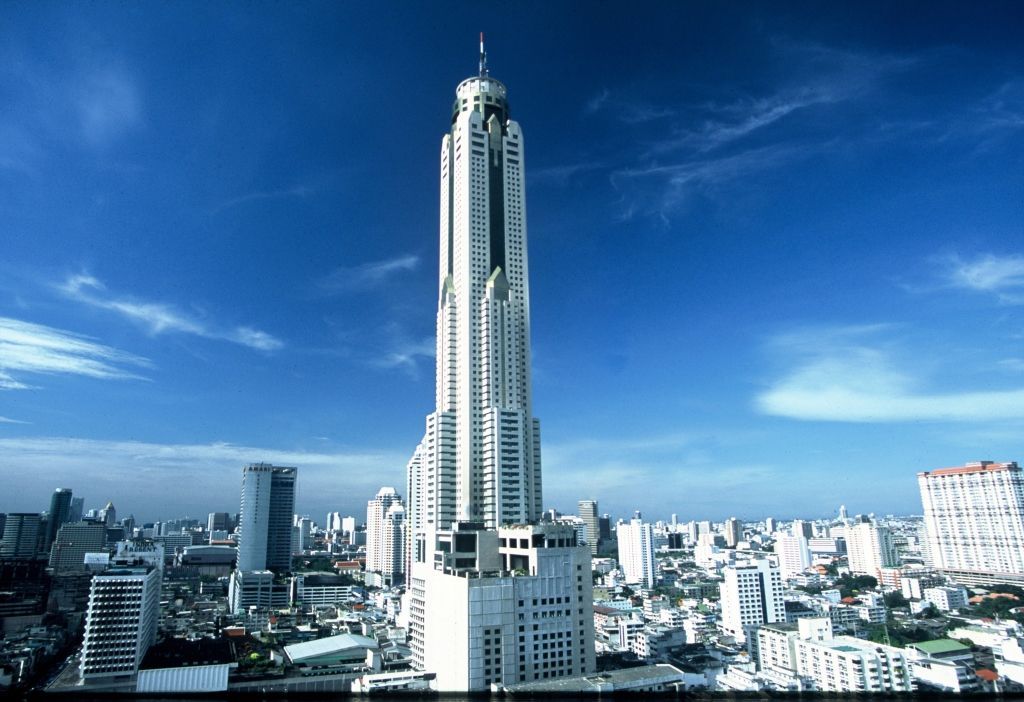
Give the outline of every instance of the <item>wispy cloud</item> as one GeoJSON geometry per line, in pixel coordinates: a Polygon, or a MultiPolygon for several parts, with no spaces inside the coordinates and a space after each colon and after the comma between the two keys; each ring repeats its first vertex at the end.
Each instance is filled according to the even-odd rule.
{"type": "Polygon", "coordinates": [[[970,259],[965,259],[957,255],[946,256],[938,259],[946,283],[952,287],[994,294],[1002,302],[1010,304],[1024,304],[1024,255],[1006,255],[982,254],[970,259]]]}
{"type": "Polygon", "coordinates": [[[126,367],[150,367],[149,360],[95,342],[85,337],[63,330],[10,318],[0,318],[0,389],[12,390],[33,388],[18,377],[21,373],[79,375],[101,379],[142,378],[126,367]]]}
{"type": "Polygon", "coordinates": [[[418,375],[418,359],[434,358],[436,351],[435,340],[432,336],[415,341],[403,341],[398,343],[378,357],[371,360],[371,364],[380,368],[399,368],[414,375],[418,375]]]}
{"type": "Polygon", "coordinates": [[[595,114],[601,112],[610,112],[618,121],[632,125],[642,124],[656,120],[674,116],[678,113],[674,108],[646,103],[635,98],[627,99],[616,97],[607,89],[603,90],[587,101],[584,107],[585,114],[595,114]]]}
{"type": "Polygon", "coordinates": [[[80,77],[72,91],[72,99],[84,137],[93,144],[105,143],[135,127],[141,122],[142,110],[140,91],[137,81],[125,70],[117,66],[109,65],[80,77]]]}
{"type": "Polygon", "coordinates": [[[886,327],[876,325],[808,330],[779,336],[771,342],[772,351],[789,360],[790,368],[755,399],[754,406],[760,413],[800,420],[846,422],[899,422],[922,421],[967,422],[1024,419],[1024,389],[943,391],[929,388],[925,371],[918,365],[898,362],[891,346],[878,333],[886,327]]]}
{"type": "Polygon", "coordinates": [[[291,198],[305,198],[314,192],[313,188],[303,185],[297,185],[289,188],[252,192],[225,200],[212,209],[212,214],[217,214],[223,211],[240,205],[263,200],[273,200],[291,198]]]}
{"type": "Polygon", "coordinates": [[[217,328],[204,321],[188,315],[168,304],[116,296],[110,293],[101,281],[87,274],[72,275],[56,288],[70,299],[101,309],[112,311],[141,326],[152,335],[171,333],[188,334],[211,339],[225,340],[259,350],[274,351],[283,347],[283,342],[267,333],[247,326],[242,326],[226,329],[217,328]]]}
{"type": "Polygon", "coordinates": [[[579,175],[604,169],[606,164],[599,161],[590,161],[536,169],[528,174],[528,182],[533,183],[563,186],[579,175]]]}
{"type": "Polygon", "coordinates": [[[804,145],[796,144],[773,144],[725,156],[708,158],[694,158],[670,163],[620,169],[611,174],[612,184],[628,194],[629,207],[621,213],[621,219],[629,219],[637,214],[656,214],[664,220],[684,203],[693,192],[710,193],[738,179],[775,169],[810,155],[814,150],[804,145]]]}
{"type": "Polygon", "coordinates": [[[24,421],[11,418],[3,416],[0,416],[0,424],[20,424],[22,425],[29,424],[29,422],[24,421]]]}
{"type": "Polygon", "coordinates": [[[392,277],[402,273],[415,270],[418,266],[420,261],[419,256],[413,255],[405,255],[397,257],[348,267],[338,267],[315,283],[322,292],[329,294],[340,294],[370,290],[385,283],[392,277]]]}
{"type": "MultiPolygon", "coordinates": [[[[404,452],[370,448],[345,448],[326,450],[293,449],[223,443],[169,444],[136,441],[102,440],[61,437],[33,437],[29,438],[0,438],[0,453],[3,465],[12,468],[4,473],[10,495],[26,495],[25,508],[39,501],[47,488],[42,485],[71,484],[97,502],[113,499],[120,508],[126,502],[133,510],[155,518],[210,511],[210,495],[237,502],[242,465],[259,461],[298,467],[298,507],[303,508],[322,507],[324,511],[339,498],[339,479],[347,486],[345,492],[355,495],[372,494],[379,485],[400,480],[407,456],[404,452]],[[154,491],[154,487],[171,483],[190,485],[189,491],[154,491]]],[[[357,499],[348,508],[357,507],[357,499]]]]}

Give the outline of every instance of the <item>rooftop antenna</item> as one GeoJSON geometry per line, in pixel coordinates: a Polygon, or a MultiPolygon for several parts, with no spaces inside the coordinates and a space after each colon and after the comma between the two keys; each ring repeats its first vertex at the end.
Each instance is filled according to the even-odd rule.
{"type": "Polygon", "coordinates": [[[484,44],[484,33],[480,32],[480,47],[479,70],[479,77],[487,77],[488,73],[486,55],[484,44]]]}

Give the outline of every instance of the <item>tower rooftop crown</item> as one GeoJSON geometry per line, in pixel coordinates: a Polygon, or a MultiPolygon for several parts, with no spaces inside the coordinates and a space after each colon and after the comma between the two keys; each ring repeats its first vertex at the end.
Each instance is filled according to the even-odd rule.
{"type": "Polygon", "coordinates": [[[453,105],[452,118],[453,123],[461,112],[476,111],[483,114],[485,121],[493,114],[498,114],[500,123],[504,124],[509,116],[509,112],[507,100],[507,88],[502,82],[490,77],[484,48],[483,33],[480,33],[480,52],[479,75],[462,80],[456,88],[456,99],[453,105]]]}

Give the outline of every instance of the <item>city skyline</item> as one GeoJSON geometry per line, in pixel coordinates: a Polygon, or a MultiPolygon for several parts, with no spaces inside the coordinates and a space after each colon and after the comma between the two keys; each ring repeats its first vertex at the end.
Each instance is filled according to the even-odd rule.
{"type": "Polygon", "coordinates": [[[474,72],[476,32],[487,30],[492,76],[513,87],[514,118],[528,124],[534,411],[544,419],[544,507],[571,513],[580,499],[598,499],[602,512],[691,518],[827,516],[844,503],[853,512],[920,514],[916,473],[979,460],[1018,461],[1024,448],[1024,361],[1019,350],[1024,281],[1021,131],[1024,127],[1023,58],[999,4],[980,18],[953,4],[929,5],[929,23],[917,23],[914,8],[889,8],[886,20],[841,8],[811,20],[795,9],[645,6],[633,17],[575,17],[566,6],[551,9],[551,29],[515,11],[505,23],[487,9],[421,34],[394,31],[417,25],[426,10],[405,8],[397,19],[359,8],[310,5],[306,12],[242,17],[206,7],[194,17],[166,6],[139,16],[98,5],[83,10],[13,3],[1,11],[18,35],[5,49],[0,85],[16,109],[0,121],[0,209],[9,223],[0,277],[0,466],[11,488],[6,512],[41,510],[57,487],[152,519],[235,509],[239,467],[256,461],[299,467],[298,512],[358,514],[380,485],[400,484],[433,400],[437,138],[452,85],[474,72]],[[220,32],[232,55],[212,52],[171,76],[176,35],[207,47],[220,32]],[[662,11],[687,23],[657,22],[662,11]],[[56,43],[41,27],[58,26],[56,43]]]}

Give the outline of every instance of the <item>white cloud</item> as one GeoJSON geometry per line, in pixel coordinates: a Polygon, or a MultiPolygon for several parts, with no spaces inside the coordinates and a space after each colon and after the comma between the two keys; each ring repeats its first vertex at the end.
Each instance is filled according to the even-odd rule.
{"type": "Polygon", "coordinates": [[[222,443],[194,444],[167,444],[136,441],[100,440],[59,437],[36,437],[28,438],[0,438],[0,466],[12,495],[25,493],[24,507],[42,500],[55,483],[71,485],[77,493],[97,502],[113,499],[119,510],[154,519],[209,512],[218,505],[224,510],[238,503],[242,465],[261,461],[298,468],[298,511],[343,504],[352,508],[368,499],[381,484],[396,483],[401,477],[408,456],[387,450],[367,449],[328,451],[293,450],[222,443]],[[168,490],[170,485],[187,485],[189,490],[168,490]]]}
{"type": "Polygon", "coordinates": [[[212,214],[216,214],[220,212],[237,206],[243,204],[263,200],[273,200],[285,198],[303,198],[308,196],[313,192],[313,188],[303,185],[297,185],[289,188],[274,190],[253,192],[226,200],[218,205],[212,210],[212,214]]]}
{"type": "Polygon", "coordinates": [[[948,285],[958,288],[996,294],[1003,303],[1024,304],[1024,255],[1014,255],[1000,256],[992,254],[983,254],[971,259],[966,259],[953,255],[940,259],[948,285]]]}
{"type": "Polygon", "coordinates": [[[323,291],[330,294],[338,294],[368,290],[383,284],[394,275],[415,270],[419,264],[419,257],[415,255],[405,255],[389,259],[366,263],[350,267],[338,267],[326,276],[317,281],[317,286],[323,291]]]}
{"type": "Polygon", "coordinates": [[[82,131],[87,140],[94,143],[106,142],[140,124],[142,111],[140,93],[136,82],[127,72],[112,66],[84,75],[75,85],[73,102],[79,118],[82,131]]]}
{"type": "Polygon", "coordinates": [[[417,372],[417,358],[433,358],[436,353],[436,342],[432,336],[418,341],[400,342],[380,356],[371,361],[371,365],[383,368],[399,368],[411,373],[415,376],[417,372]]]}
{"type": "Polygon", "coordinates": [[[920,367],[900,366],[894,359],[888,344],[878,338],[881,325],[805,331],[777,337],[771,345],[778,354],[790,360],[791,369],[754,400],[755,409],[765,414],[803,420],[849,422],[899,422],[922,421],[966,422],[1024,419],[1024,389],[943,392],[925,388],[927,379],[920,367]]]}
{"type": "Polygon", "coordinates": [[[59,374],[80,375],[102,379],[131,378],[137,379],[141,377],[123,366],[149,367],[151,363],[146,359],[96,343],[87,338],[68,331],[8,318],[0,318],[0,389],[28,389],[32,387],[11,373],[59,374]]]}
{"type": "Polygon", "coordinates": [[[230,329],[215,328],[203,321],[187,315],[170,305],[127,298],[116,297],[108,293],[102,282],[90,275],[80,274],[69,277],[64,283],[57,286],[58,290],[71,299],[95,307],[115,312],[146,329],[152,336],[167,333],[178,333],[189,334],[206,338],[224,340],[260,350],[273,351],[283,347],[284,343],[267,333],[247,326],[241,326],[230,329]]]}
{"type": "Polygon", "coordinates": [[[24,421],[11,418],[3,416],[0,416],[0,423],[7,424],[29,424],[29,422],[24,421]]]}

